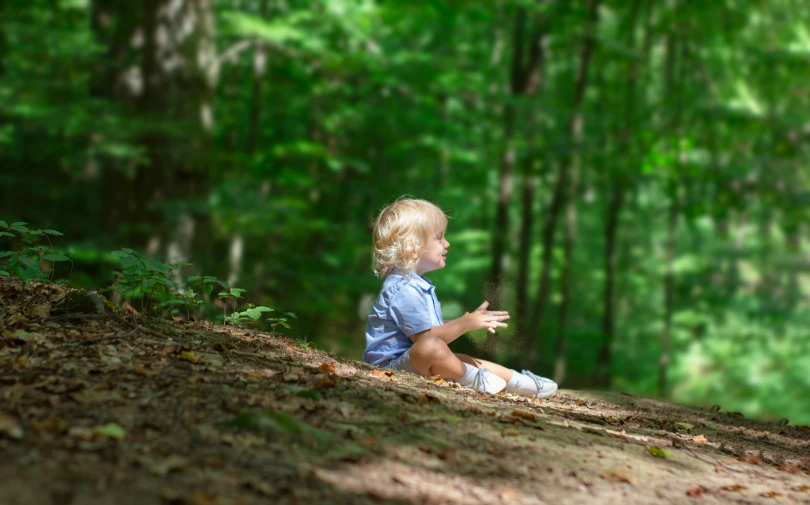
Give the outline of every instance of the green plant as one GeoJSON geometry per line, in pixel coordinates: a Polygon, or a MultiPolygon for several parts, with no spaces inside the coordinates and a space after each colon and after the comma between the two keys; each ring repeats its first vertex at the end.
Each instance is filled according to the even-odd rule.
{"type": "Polygon", "coordinates": [[[7,250],[0,250],[0,275],[7,276],[15,276],[25,281],[34,280],[52,280],[55,272],[56,262],[71,262],[72,270],[72,261],[70,257],[56,250],[50,240],[50,236],[63,236],[60,232],[49,228],[43,229],[29,229],[26,222],[15,222],[10,225],[0,219],[0,240],[5,240],[11,243],[12,247],[7,250]],[[44,238],[47,242],[47,246],[39,242],[44,238]],[[49,264],[50,268],[42,269],[49,264]]]}
{"type": "Polygon", "coordinates": [[[131,249],[125,248],[111,253],[112,256],[120,259],[122,270],[115,273],[115,280],[110,289],[126,300],[140,299],[140,303],[142,310],[151,315],[154,307],[167,307],[167,311],[178,305],[184,305],[188,311],[188,306],[196,306],[202,303],[191,289],[181,291],[177,289],[173,280],[176,271],[183,266],[191,266],[191,264],[166,264],[156,258],[144,258],[131,249]]]}

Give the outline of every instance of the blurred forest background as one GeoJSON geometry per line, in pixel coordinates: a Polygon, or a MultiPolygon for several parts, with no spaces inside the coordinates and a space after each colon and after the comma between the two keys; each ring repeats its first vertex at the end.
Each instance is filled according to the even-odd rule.
{"type": "MultiPolygon", "coordinates": [[[[246,290],[245,300],[299,315],[285,333],[354,359],[361,358],[366,313],[382,283],[371,272],[370,223],[383,205],[404,194],[432,200],[450,213],[448,268],[432,275],[448,319],[475,308],[484,298],[513,314],[510,327],[493,340],[482,333],[459,340],[457,349],[531,368],[572,388],[608,388],[739,411],[747,415],[810,424],[810,229],[807,225],[810,163],[810,3],[803,0],[217,0],[0,0],[0,219],[62,232],[39,244],[73,262],[39,262],[36,269],[76,287],[101,288],[111,284],[123,258],[109,253],[124,246],[170,263],[193,262],[183,275],[211,275],[246,290]]],[[[26,246],[12,233],[0,237],[0,250],[18,251],[26,246]]]]}

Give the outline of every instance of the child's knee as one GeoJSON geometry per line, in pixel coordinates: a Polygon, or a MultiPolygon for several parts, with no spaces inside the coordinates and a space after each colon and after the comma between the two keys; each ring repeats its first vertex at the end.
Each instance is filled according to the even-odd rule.
{"type": "Polygon", "coordinates": [[[411,356],[415,353],[422,358],[444,358],[452,354],[447,343],[437,337],[427,335],[414,344],[411,350],[411,356]]]}

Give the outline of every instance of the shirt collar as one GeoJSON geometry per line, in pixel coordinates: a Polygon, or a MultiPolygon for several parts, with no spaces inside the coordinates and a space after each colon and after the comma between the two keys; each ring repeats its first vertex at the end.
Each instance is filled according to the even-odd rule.
{"type": "Polygon", "coordinates": [[[431,279],[419,275],[413,271],[405,271],[400,269],[396,269],[393,273],[404,277],[409,277],[423,292],[428,293],[435,289],[435,287],[432,283],[431,279]]]}

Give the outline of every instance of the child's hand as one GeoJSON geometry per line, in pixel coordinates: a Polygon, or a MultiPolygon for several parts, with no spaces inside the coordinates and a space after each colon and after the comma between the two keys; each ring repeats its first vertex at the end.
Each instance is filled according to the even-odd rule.
{"type": "Polygon", "coordinates": [[[486,310],[490,302],[485,301],[473,313],[465,313],[464,319],[466,318],[471,330],[482,328],[487,328],[490,333],[495,333],[495,328],[508,326],[500,321],[508,320],[510,317],[507,311],[490,311],[486,310]]]}

